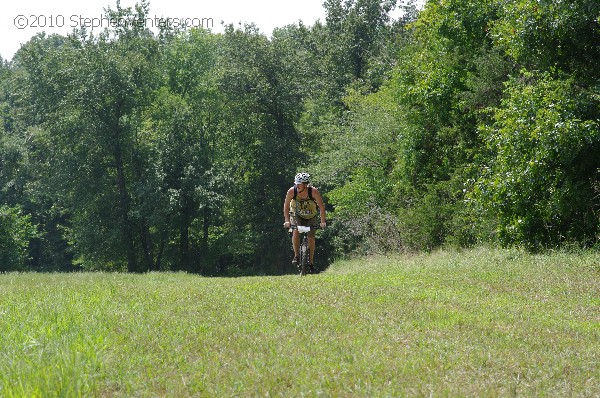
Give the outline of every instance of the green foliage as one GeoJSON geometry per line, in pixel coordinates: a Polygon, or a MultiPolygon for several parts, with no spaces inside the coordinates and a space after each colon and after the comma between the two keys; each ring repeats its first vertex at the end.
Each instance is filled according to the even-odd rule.
{"type": "Polygon", "coordinates": [[[499,239],[506,244],[524,243],[532,247],[557,244],[565,240],[572,240],[587,244],[594,243],[600,224],[598,202],[593,206],[595,195],[593,184],[600,176],[597,162],[600,157],[600,128],[598,124],[596,103],[598,94],[575,86],[572,79],[558,79],[546,74],[524,73],[522,78],[510,80],[506,88],[506,96],[499,108],[495,110],[495,125],[485,130],[489,149],[494,153],[492,160],[483,170],[482,177],[477,183],[475,194],[483,206],[497,218],[499,239]]]}
{"type": "MultiPolygon", "coordinates": [[[[599,3],[595,1],[432,0],[418,13],[414,1],[329,0],[324,3],[326,20],[307,27],[301,23],[276,29],[269,38],[252,25],[226,27],[221,35],[199,29],[161,30],[157,36],[141,24],[118,25],[93,36],[82,30],[67,36],[36,34],[8,62],[0,61],[0,206],[21,209],[40,232],[29,240],[30,268],[41,270],[93,269],[138,271],[183,270],[213,275],[289,272],[290,240],[281,229],[281,202],[297,170],[309,170],[326,200],[331,228],[321,232],[320,258],[327,259],[354,251],[373,253],[431,249],[445,245],[468,246],[482,242],[545,247],[573,242],[585,246],[597,245],[599,233],[598,105],[599,3]],[[394,21],[393,12],[404,12],[394,21]]],[[[117,5],[105,11],[109,18],[144,18],[149,12],[149,2],[143,1],[128,9],[117,5]]]]}
{"type": "Polygon", "coordinates": [[[370,62],[381,50],[385,42],[390,11],[396,6],[396,0],[352,0],[348,1],[336,0],[327,0],[324,4],[326,15],[327,28],[329,33],[330,54],[333,58],[334,64],[339,68],[343,68],[340,75],[345,77],[364,78],[370,62]]]}
{"type": "Polygon", "coordinates": [[[31,216],[22,214],[21,209],[2,205],[0,208],[0,272],[13,271],[21,271],[25,269],[29,258],[29,242],[38,235],[35,227],[31,222],[31,216]]]}
{"type": "Polygon", "coordinates": [[[160,259],[154,267],[160,269],[182,269],[199,273],[201,269],[201,260],[208,256],[210,228],[215,224],[224,200],[224,192],[228,184],[227,170],[218,166],[222,162],[221,149],[224,143],[219,131],[219,117],[222,112],[223,96],[217,91],[217,38],[204,31],[194,29],[175,36],[173,40],[164,50],[163,58],[166,81],[154,94],[154,101],[147,111],[140,142],[145,146],[144,159],[148,172],[148,180],[143,184],[139,184],[138,202],[144,204],[144,208],[139,209],[139,217],[154,217],[150,221],[156,232],[151,235],[152,241],[158,241],[160,259]]]}
{"type": "MultiPolygon", "coordinates": [[[[548,163],[539,176],[556,181],[545,185],[529,184],[525,190],[512,189],[510,194],[537,193],[522,197],[522,211],[536,221],[528,224],[526,231],[507,239],[512,243],[522,243],[533,247],[572,239],[589,245],[596,239],[598,220],[593,187],[598,178],[592,159],[598,158],[596,141],[597,123],[597,92],[587,88],[590,76],[578,78],[579,73],[586,73],[586,55],[566,66],[556,57],[550,57],[542,62],[531,55],[515,57],[492,32],[511,18],[506,13],[508,7],[496,2],[449,2],[430,2],[414,24],[415,39],[400,52],[401,61],[382,90],[390,92],[399,108],[398,117],[397,159],[391,174],[400,222],[396,223],[404,246],[422,249],[454,242],[462,245],[493,237],[496,209],[505,209],[511,201],[503,196],[494,196],[481,206],[474,206],[464,195],[477,179],[479,166],[493,163],[494,154],[490,152],[490,135],[483,133],[501,118],[520,118],[520,129],[557,131],[573,138],[558,151],[570,160],[548,163]],[[540,101],[534,108],[539,109],[549,105],[570,108],[571,116],[551,107],[547,112],[530,115],[531,103],[518,101],[523,87],[515,87],[513,92],[503,84],[511,74],[520,76],[515,63],[526,61],[544,68],[559,66],[574,79],[560,97],[571,105],[540,101]],[[545,206],[535,201],[551,186],[545,206]],[[498,106],[505,97],[512,98],[510,105],[498,106]],[[546,208],[544,217],[535,214],[541,206],[546,208]],[[480,231],[462,227],[475,223],[480,231]],[[562,167],[569,169],[565,178],[560,177],[562,167]],[[577,203],[576,209],[564,205],[570,201],[577,203]],[[485,108],[495,108],[493,112],[485,112],[485,108]],[[564,213],[559,217],[555,215],[557,211],[564,213]],[[498,108],[505,109],[501,116],[498,108]],[[584,194],[574,197],[583,189],[584,194]]],[[[520,146],[504,146],[506,157],[528,158],[530,154],[520,146]]],[[[507,126],[502,136],[510,142],[515,125],[507,126]]],[[[508,173],[518,173],[519,166],[513,162],[504,169],[508,173]]],[[[499,185],[508,184],[505,177],[497,176],[499,185]]],[[[522,222],[509,211],[512,223],[522,222]]],[[[528,80],[527,75],[513,80],[528,80]]],[[[502,234],[501,243],[507,241],[502,234]]]]}
{"type": "Polygon", "coordinates": [[[226,232],[220,243],[225,248],[218,262],[233,270],[240,269],[245,272],[251,269],[275,273],[285,272],[284,264],[289,264],[289,241],[282,229],[282,205],[287,189],[293,184],[293,177],[303,157],[299,147],[299,135],[295,125],[302,108],[302,74],[295,62],[295,42],[283,31],[279,31],[272,43],[253,26],[246,26],[242,29],[235,29],[230,25],[224,34],[220,54],[220,69],[217,83],[225,98],[223,111],[221,115],[222,131],[227,140],[221,152],[235,182],[228,194],[224,212],[229,215],[225,221],[226,232]]]}
{"type": "Polygon", "coordinates": [[[519,64],[531,70],[557,68],[567,73],[575,75],[580,80],[592,83],[596,82],[600,75],[596,66],[600,55],[600,23],[597,18],[600,13],[600,3],[594,0],[550,1],[521,1],[500,2],[502,18],[491,25],[491,35],[498,46],[502,48],[519,64]]]}
{"type": "Polygon", "coordinates": [[[388,178],[393,166],[396,149],[397,127],[397,116],[384,92],[363,96],[356,92],[345,97],[345,103],[349,110],[344,124],[335,130],[330,130],[323,140],[323,156],[316,159],[313,167],[319,183],[324,185],[328,202],[334,210],[331,215],[336,221],[333,226],[335,239],[343,243],[344,248],[355,246],[361,241],[366,244],[361,250],[372,252],[394,251],[398,244],[392,239],[384,239],[385,233],[376,224],[385,229],[384,225],[393,222],[393,184],[388,178]]]}

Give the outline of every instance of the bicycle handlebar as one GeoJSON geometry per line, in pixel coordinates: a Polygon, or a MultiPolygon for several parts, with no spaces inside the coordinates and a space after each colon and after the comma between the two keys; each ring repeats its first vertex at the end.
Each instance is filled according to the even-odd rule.
{"type": "Polygon", "coordinates": [[[304,226],[290,225],[290,229],[296,229],[301,233],[305,233],[315,229],[321,229],[321,227],[319,226],[304,226]]]}

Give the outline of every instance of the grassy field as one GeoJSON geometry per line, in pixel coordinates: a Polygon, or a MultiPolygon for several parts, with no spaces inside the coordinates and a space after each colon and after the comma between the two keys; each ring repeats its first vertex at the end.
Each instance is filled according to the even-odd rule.
{"type": "Polygon", "coordinates": [[[323,396],[327,397],[468,396],[600,396],[600,261],[598,253],[529,255],[519,251],[478,249],[460,252],[441,251],[426,255],[370,258],[334,263],[326,273],[301,278],[297,276],[213,279],[184,274],[0,274],[0,397],[124,397],[323,396]]]}

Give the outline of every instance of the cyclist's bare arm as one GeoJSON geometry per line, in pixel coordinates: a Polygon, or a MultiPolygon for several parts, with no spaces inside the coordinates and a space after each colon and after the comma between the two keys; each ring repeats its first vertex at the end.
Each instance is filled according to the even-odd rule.
{"type": "Polygon", "coordinates": [[[293,188],[290,188],[287,193],[285,198],[283,207],[284,223],[284,228],[289,228],[290,226],[290,216],[289,212],[290,208],[290,203],[293,197],[294,192],[293,188]]]}
{"type": "Polygon", "coordinates": [[[319,209],[320,215],[320,225],[323,229],[326,225],[326,215],[325,208],[322,197],[320,193],[317,188],[313,187],[312,192],[313,197],[316,202],[319,209]]]}

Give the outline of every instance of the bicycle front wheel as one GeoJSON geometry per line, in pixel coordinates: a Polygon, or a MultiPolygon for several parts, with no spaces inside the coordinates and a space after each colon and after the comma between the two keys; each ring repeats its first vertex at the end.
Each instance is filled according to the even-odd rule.
{"type": "Polygon", "coordinates": [[[307,274],[309,269],[309,265],[310,257],[308,241],[305,236],[302,242],[300,249],[300,255],[301,273],[300,273],[302,276],[307,274]]]}

